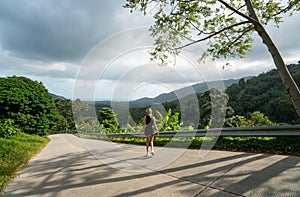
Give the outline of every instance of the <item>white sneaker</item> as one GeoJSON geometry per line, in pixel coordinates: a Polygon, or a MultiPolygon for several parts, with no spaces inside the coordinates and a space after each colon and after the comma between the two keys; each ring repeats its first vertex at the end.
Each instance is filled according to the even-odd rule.
{"type": "Polygon", "coordinates": [[[151,153],[154,157],[155,154],[153,150],[151,153]]]}
{"type": "Polygon", "coordinates": [[[148,153],[147,152],[146,157],[151,157],[151,155],[152,154],[148,153]]]}

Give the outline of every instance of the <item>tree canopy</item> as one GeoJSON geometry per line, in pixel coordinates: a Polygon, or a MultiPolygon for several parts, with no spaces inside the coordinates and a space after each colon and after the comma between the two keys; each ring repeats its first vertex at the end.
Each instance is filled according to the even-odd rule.
{"type": "Polygon", "coordinates": [[[294,0],[281,1],[277,0],[239,0],[232,1],[216,0],[128,0],[124,7],[128,8],[132,11],[137,10],[145,14],[149,12],[153,13],[154,23],[150,28],[151,35],[155,38],[155,49],[151,52],[152,56],[152,60],[158,60],[161,64],[165,64],[169,55],[178,55],[181,49],[193,44],[206,41],[207,48],[202,57],[221,58],[230,58],[243,57],[252,47],[253,40],[251,36],[256,31],[267,48],[279,73],[283,83],[294,105],[299,117],[300,115],[300,92],[298,87],[289,72],[279,51],[266,30],[264,26],[272,22],[277,26],[283,21],[283,14],[288,12],[291,16],[294,11],[300,11],[300,0],[294,0]]]}
{"type": "Polygon", "coordinates": [[[47,90],[42,83],[37,82],[32,80],[25,77],[21,77],[13,76],[14,77],[0,78],[0,120],[10,119],[14,121],[15,125],[19,127],[23,132],[31,134],[36,134],[43,135],[47,134],[51,131],[56,130],[57,122],[63,119],[56,110],[53,97],[49,94],[47,90]]]}
{"type": "Polygon", "coordinates": [[[100,111],[99,109],[98,118],[100,125],[103,125],[104,128],[111,132],[116,132],[118,129],[118,125],[119,127],[118,121],[116,115],[112,109],[108,107],[103,107],[100,111]]]}
{"type": "Polygon", "coordinates": [[[61,123],[61,129],[66,130],[74,130],[76,129],[75,124],[74,117],[73,119],[72,105],[72,101],[68,99],[61,98],[57,98],[55,99],[55,103],[58,113],[64,117],[63,123],[62,121],[61,123]]]}
{"type": "Polygon", "coordinates": [[[214,88],[211,89],[201,94],[199,103],[201,104],[200,109],[200,119],[199,128],[220,128],[224,125],[225,119],[227,115],[232,115],[233,111],[231,107],[227,106],[228,100],[229,98],[227,94],[214,88]]]}
{"type": "Polygon", "coordinates": [[[167,53],[172,54],[178,54],[181,49],[189,45],[204,41],[208,41],[208,47],[205,56],[209,56],[213,58],[242,57],[251,49],[253,40],[250,35],[256,31],[255,26],[258,23],[265,25],[272,21],[277,27],[283,20],[282,13],[297,11],[300,7],[299,0],[288,0],[284,6],[282,1],[270,0],[240,0],[234,1],[212,0],[128,0],[124,7],[132,11],[137,10],[145,14],[151,12],[155,21],[150,28],[151,34],[155,39],[156,48],[152,53],[154,58],[163,62],[167,57],[167,53]],[[258,21],[251,14],[249,8],[254,8],[258,21]]]}

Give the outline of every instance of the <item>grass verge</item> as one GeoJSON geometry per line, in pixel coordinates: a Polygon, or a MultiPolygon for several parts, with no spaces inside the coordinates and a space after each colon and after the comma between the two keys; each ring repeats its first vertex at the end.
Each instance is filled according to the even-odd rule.
{"type": "Polygon", "coordinates": [[[49,139],[47,138],[20,133],[20,134],[11,137],[6,139],[4,138],[0,138],[0,193],[3,193],[5,187],[9,180],[15,176],[16,172],[20,169],[39,151],[49,142],[49,139]]]}

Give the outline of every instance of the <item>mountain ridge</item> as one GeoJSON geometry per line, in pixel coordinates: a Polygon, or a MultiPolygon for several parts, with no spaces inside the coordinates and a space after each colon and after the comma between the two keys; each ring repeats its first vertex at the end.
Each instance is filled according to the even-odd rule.
{"type": "Polygon", "coordinates": [[[169,102],[173,101],[177,99],[180,99],[189,95],[202,93],[212,88],[217,88],[223,90],[224,90],[231,85],[234,84],[238,83],[242,78],[246,81],[252,78],[252,76],[246,76],[248,77],[243,77],[239,79],[233,79],[221,80],[206,82],[197,83],[193,85],[184,87],[168,93],[163,93],[153,98],[146,97],[142,98],[132,101],[130,101],[130,106],[132,107],[136,107],[150,105],[157,103],[169,102]]]}

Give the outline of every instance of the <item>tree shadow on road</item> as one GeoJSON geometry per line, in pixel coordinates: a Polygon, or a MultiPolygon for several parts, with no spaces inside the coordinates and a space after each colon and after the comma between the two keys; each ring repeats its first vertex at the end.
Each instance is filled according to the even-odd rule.
{"type": "MultiPolygon", "coordinates": [[[[148,167],[144,172],[140,171],[132,172],[112,167],[122,162],[129,165],[136,165],[136,167],[144,167],[139,164],[149,161],[144,157],[128,157],[124,159],[115,158],[108,162],[104,163],[100,160],[95,158],[88,150],[77,152],[71,152],[47,159],[33,161],[21,172],[19,177],[10,185],[4,196],[27,196],[31,195],[40,196],[58,196],[69,190],[99,189],[97,191],[102,192],[103,196],[132,196],[156,193],[167,191],[174,192],[183,196],[189,196],[192,194],[195,196],[224,196],[224,194],[231,196],[242,196],[246,194],[253,194],[261,196],[269,196],[269,191],[274,191],[278,194],[288,195],[291,191],[298,195],[300,191],[298,187],[300,184],[299,166],[300,158],[287,156],[278,156],[263,154],[259,154],[241,153],[201,159],[201,158],[182,161],[180,158],[170,165],[160,169],[152,169],[148,167]]],[[[109,152],[102,152],[103,155],[109,155],[109,152]]]]}

